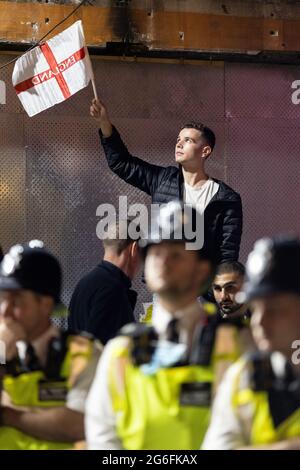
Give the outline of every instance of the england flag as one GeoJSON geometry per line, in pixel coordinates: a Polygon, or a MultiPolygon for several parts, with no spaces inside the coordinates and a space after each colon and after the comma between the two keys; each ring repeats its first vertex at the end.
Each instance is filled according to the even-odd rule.
{"type": "Polygon", "coordinates": [[[17,60],[13,71],[12,82],[18,96],[24,108],[29,116],[33,116],[50,107],[65,100],[88,85],[93,76],[91,64],[87,48],[86,48],[83,30],[81,21],[77,21],[70,27],[46,42],[41,44],[23,55],[17,60]]]}

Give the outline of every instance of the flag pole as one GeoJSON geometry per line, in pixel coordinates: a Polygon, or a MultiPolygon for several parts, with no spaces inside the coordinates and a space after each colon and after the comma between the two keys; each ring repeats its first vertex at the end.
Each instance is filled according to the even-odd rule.
{"type": "Polygon", "coordinates": [[[98,95],[96,87],[94,73],[93,68],[89,54],[87,46],[85,44],[85,48],[86,54],[87,62],[89,70],[90,76],[91,81],[94,95],[95,99],[98,100],[98,95]]]}
{"type": "Polygon", "coordinates": [[[94,76],[93,75],[91,79],[93,91],[95,99],[98,100],[98,96],[96,87],[95,82],[94,76]]]}

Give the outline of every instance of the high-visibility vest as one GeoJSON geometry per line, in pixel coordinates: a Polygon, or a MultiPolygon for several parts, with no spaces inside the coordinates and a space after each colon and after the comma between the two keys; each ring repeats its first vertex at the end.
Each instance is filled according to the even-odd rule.
{"type": "Polygon", "coordinates": [[[235,381],[233,390],[232,403],[237,414],[242,416],[242,411],[247,406],[247,415],[251,421],[247,427],[250,429],[249,444],[252,445],[269,444],[296,437],[300,437],[300,406],[276,426],[275,426],[269,403],[269,399],[268,390],[256,391],[250,388],[245,388],[241,387],[240,379],[242,375],[249,366],[249,361],[244,358],[240,360],[240,366],[235,381]]]}
{"type": "MultiPolygon", "coordinates": [[[[65,405],[66,394],[80,373],[84,370],[91,358],[93,353],[93,346],[92,341],[85,337],[68,335],[63,337],[62,341],[66,341],[65,346],[65,354],[61,357],[61,361],[58,365],[59,369],[59,376],[54,379],[47,378],[43,370],[38,370],[23,372],[17,375],[6,375],[3,380],[3,389],[8,395],[13,406],[19,407],[40,408],[47,408],[63,406],[65,405]]],[[[74,444],[39,440],[10,427],[0,427],[0,450],[41,450],[64,449],[71,448],[74,444]]]]}
{"type": "Polygon", "coordinates": [[[175,367],[161,368],[152,375],[146,375],[140,366],[134,366],[131,360],[129,340],[124,342],[124,336],[115,340],[115,347],[112,352],[109,373],[109,385],[113,408],[117,421],[116,427],[118,435],[124,448],[129,450],[154,449],[193,449],[199,449],[202,442],[209,423],[210,413],[210,401],[213,378],[213,373],[210,366],[187,365],[175,367]]]}
{"type": "MultiPolygon", "coordinates": [[[[209,424],[211,403],[217,381],[218,364],[223,361],[229,364],[235,361],[239,356],[236,327],[228,328],[226,324],[226,330],[234,329],[230,336],[226,335],[226,346],[223,341],[224,335],[218,335],[218,317],[211,315],[209,323],[215,331],[211,345],[211,354],[209,360],[203,365],[179,365],[159,368],[152,376],[145,374],[142,367],[134,365],[131,355],[133,345],[132,340],[127,337],[119,337],[114,340],[114,346],[111,352],[109,372],[109,387],[112,400],[113,410],[116,416],[116,430],[124,448],[132,450],[145,449],[199,449],[203,440],[209,424]]],[[[139,344],[145,344],[143,339],[139,344]]]]}

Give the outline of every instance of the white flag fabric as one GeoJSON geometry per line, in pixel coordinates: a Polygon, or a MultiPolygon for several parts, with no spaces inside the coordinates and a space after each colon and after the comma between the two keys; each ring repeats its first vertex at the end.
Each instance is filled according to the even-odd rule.
{"type": "Polygon", "coordinates": [[[65,100],[80,90],[87,86],[92,76],[92,70],[88,51],[85,45],[84,35],[81,21],[77,21],[73,25],[54,37],[24,54],[16,61],[12,77],[12,83],[23,106],[29,116],[33,116],[50,107],[65,100]]]}

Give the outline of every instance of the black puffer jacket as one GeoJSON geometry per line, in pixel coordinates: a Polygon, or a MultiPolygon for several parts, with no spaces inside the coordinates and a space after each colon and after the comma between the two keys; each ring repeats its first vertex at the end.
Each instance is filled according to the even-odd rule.
{"type": "MultiPolygon", "coordinates": [[[[116,174],[125,181],[150,195],[153,203],[160,204],[176,199],[183,200],[183,177],[181,169],[173,166],[164,167],[151,164],[131,155],[124,144],[117,130],[113,127],[113,133],[109,138],[105,138],[99,133],[109,167],[116,174]]],[[[240,195],[222,181],[214,180],[219,183],[219,189],[206,208],[204,214],[204,247],[213,253],[217,263],[238,260],[242,229],[242,205],[240,195]]]]}

